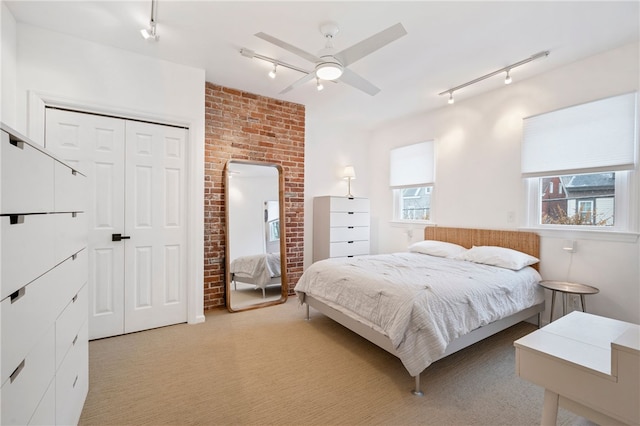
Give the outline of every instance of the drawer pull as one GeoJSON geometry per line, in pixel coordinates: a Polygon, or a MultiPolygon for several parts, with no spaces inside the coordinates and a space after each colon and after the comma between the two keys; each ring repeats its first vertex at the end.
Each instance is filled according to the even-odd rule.
{"type": "Polygon", "coordinates": [[[72,212],[72,214],[71,212],[72,218],[76,218],[77,216],[77,212],[72,212]]]}
{"type": "Polygon", "coordinates": [[[355,213],[353,212],[348,212],[348,214],[352,215],[355,213]]]}
{"type": "Polygon", "coordinates": [[[76,343],[78,339],[78,335],[76,335],[72,342],[72,346],[74,346],[76,343]]]}
{"type": "Polygon", "coordinates": [[[351,258],[355,257],[353,256],[355,255],[349,255],[346,257],[351,258]]]}
{"type": "Polygon", "coordinates": [[[19,149],[23,150],[24,148],[24,143],[23,141],[15,140],[10,140],[10,144],[19,149]]]}
{"type": "Polygon", "coordinates": [[[26,286],[23,286],[23,287],[16,291],[10,295],[10,303],[12,304],[16,302],[26,294],[26,286]]]}
{"type": "Polygon", "coordinates": [[[21,362],[11,374],[10,377],[10,383],[13,383],[23,369],[25,365],[25,360],[24,358],[21,362]]]}
{"type": "Polygon", "coordinates": [[[78,294],[74,295],[72,299],[72,303],[75,303],[77,299],[78,295],[76,295],[78,294]]]}
{"type": "Polygon", "coordinates": [[[73,176],[76,176],[78,172],[76,170],[72,169],[71,172],[73,176]]]}
{"type": "Polygon", "coordinates": [[[355,243],[353,242],[355,241],[349,241],[346,243],[351,244],[355,243]]]}
{"type": "Polygon", "coordinates": [[[78,380],[78,375],[76,375],[76,376],[73,383],[72,387],[75,388],[75,386],[78,380]]]}
{"type": "Polygon", "coordinates": [[[76,260],[78,255],[77,253],[75,254],[74,254],[71,256],[72,260],[76,260]]]}
{"type": "Polygon", "coordinates": [[[354,229],[354,226],[349,226],[346,228],[350,229],[354,229]]]}
{"type": "Polygon", "coordinates": [[[9,215],[10,219],[10,225],[23,224],[24,222],[24,215],[9,215]]]}

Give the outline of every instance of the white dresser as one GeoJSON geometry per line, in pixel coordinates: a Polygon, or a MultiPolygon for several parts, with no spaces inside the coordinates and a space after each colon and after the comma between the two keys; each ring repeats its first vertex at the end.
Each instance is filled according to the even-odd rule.
{"type": "Polygon", "coordinates": [[[313,214],[313,261],[338,257],[350,257],[370,254],[370,204],[368,198],[355,198],[331,196],[314,197],[313,214]]]}
{"type": "Polygon", "coordinates": [[[88,348],[87,325],[88,309],[87,286],[87,223],[84,208],[86,185],[85,176],[57,159],[45,150],[2,123],[0,154],[0,338],[0,425],[46,424],[77,424],[88,390],[88,348]]]}

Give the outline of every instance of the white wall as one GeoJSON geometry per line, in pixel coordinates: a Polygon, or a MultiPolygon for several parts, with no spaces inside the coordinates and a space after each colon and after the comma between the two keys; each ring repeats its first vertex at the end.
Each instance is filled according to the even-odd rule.
{"type": "MultiPolygon", "coordinates": [[[[203,321],[203,256],[204,154],[204,114],[205,70],[163,61],[75,38],[28,25],[17,23],[17,43],[15,129],[42,144],[43,100],[51,99],[68,106],[77,106],[81,109],[188,126],[189,130],[188,164],[189,212],[188,222],[189,244],[189,322],[203,321]]],[[[9,13],[3,4],[3,12],[9,13]]],[[[3,41],[6,34],[3,27],[3,41]]]]}
{"type": "Polygon", "coordinates": [[[352,128],[346,123],[329,123],[325,120],[316,117],[323,116],[309,107],[306,111],[305,152],[305,229],[304,268],[310,266],[313,262],[313,244],[312,240],[313,228],[313,197],[326,195],[345,196],[348,192],[348,183],[340,176],[346,165],[353,165],[356,173],[356,179],[351,182],[351,194],[357,197],[370,197],[370,175],[377,172],[376,168],[371,168],[367,155],[369,133],[352,128]]]}
{"type": "MultiPolygon", "coordinates": [[[[369,164],[376,164],[377,171],[371,174],[370,185],[373,226],[377,226],[378,240],[373,252],[392,252],[405,250],[409,241],[405,228],[390,225],[392,196],[388,186],[388,155],[391,148],[430,139],[436,140],[436,185],[433,216],[438,225],[447,226],[513,229],[524,225],[525,195],[523,182],[520,176],[520,146],[523,118],[556,109],[639,89],[639,45],[634,44],[609,51],[512,85],[450,105],[446,104],[438,110],[409,117],[378,129],[369,142],[369,164]],[[508,221],[509,212],[515,213],[515,222],[508,221]]],[[[566,236],[554,237],[544,233],[541,244],[541,271],[544,279],[572,280],[595,286],[601,290],[601,294],[586,297],[589,312],[640,324],[640,257],[638,241],[626,242],[588,239],[581,234],[572,238],[577,240],[577,251],[572,257],[561,248],[566,236]]],[[[412,241],[422,239],[422,228],[415,227],[412,241]]],[[[634,179],[636,193],[639,187],[637,172],[634,179]]]]}
{"type": "Polygon", "coordinates": [[[16,74],[17,49],[16,34],[16,21],[6,5],[2,2],[0,8],[0,31],[1,35],[0,56],[1,65],[0,68],[0,79],[1,83],[0,88],[0,121],[16,129],[16,74]]]}

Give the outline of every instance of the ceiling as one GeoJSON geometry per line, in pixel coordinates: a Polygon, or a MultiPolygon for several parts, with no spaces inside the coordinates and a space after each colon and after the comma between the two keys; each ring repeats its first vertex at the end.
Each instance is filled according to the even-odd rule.
{"type": "MultiPolygon", "coordinates": [[[[483,2],[433,1],[353,1],[349,2],[307,1],[285,2],[263,1],[179,1],[157,0],[157,42],[145,41],[138,32],[149,25],[151,1],[50,1],[5,1],[17,21],[153,57],[205,69],[207,82],[305,105],[315,120],[329,120],[371,128],[387,120],[444,106],[448,97],[437,94],[548,49],[549,56],[511,71],[513,83],[606,50],[639,40],[640,2],[586,1],[483,2]],[[319,25],[335,21],[341,30],[333,40],[337,51],[342,50],[398,22],[402,23],[408,34],[353,64],[349,68],[379,87],[382,91],[373,97],[342,83],[326,83],[324,91],[317,91],[313,80],[283,95],[278,92],[304,75],[280,67],[274,80],[267,76],[272,64],[242,56],[239,51],[242,47],[311,71],[314,65],[253,35],[264,32],[314,54],[325,46],[319,25]]],[[[503,86],[504,77],[496,76],[456,92],[456,101],[503,86]]]]}

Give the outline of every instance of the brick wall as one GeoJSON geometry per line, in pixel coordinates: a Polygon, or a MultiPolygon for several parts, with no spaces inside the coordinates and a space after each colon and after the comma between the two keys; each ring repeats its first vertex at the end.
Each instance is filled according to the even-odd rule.
{"type": "Polygon", "coordinates": [[[305,132],[305,109],[303,105],[295,104],[206,83],[205,104],[205,184],[204,289],[204,310],[225,306],[224,294],[225,290],[225,209],[223,172],[226,161],[232,159],[259,161],[278,164],[283,168],[284,190],[287,273],[290,295],[302,272],[303,268],[304,221],[304,154],[305,132]]]}

